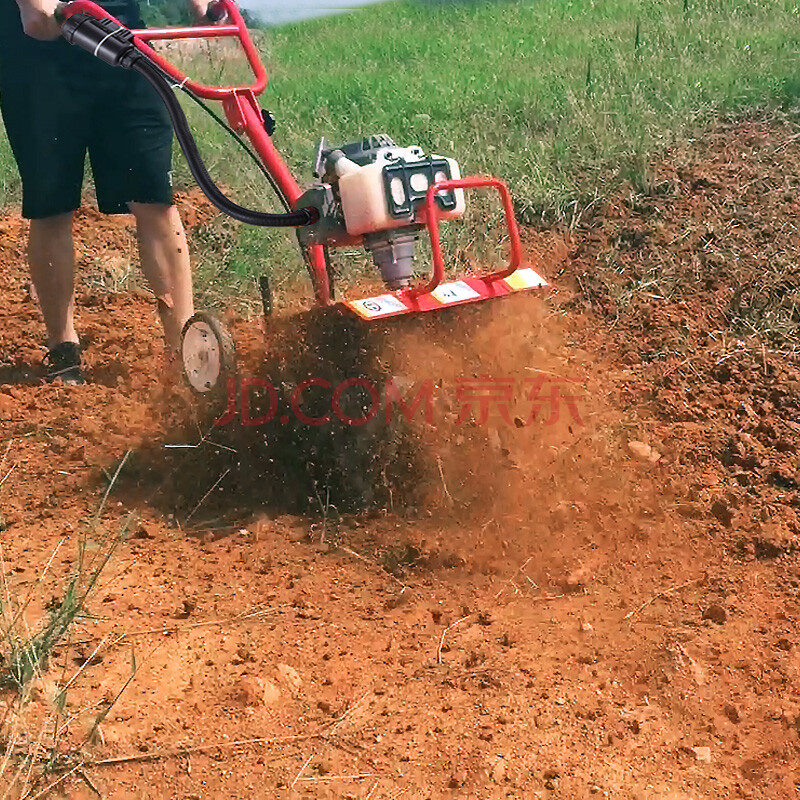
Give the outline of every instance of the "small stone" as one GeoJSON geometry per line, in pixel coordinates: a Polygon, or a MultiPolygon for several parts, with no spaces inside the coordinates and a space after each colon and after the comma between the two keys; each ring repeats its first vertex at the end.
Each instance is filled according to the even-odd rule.
{"type": "Polygon", "coordinates": [[[733,514],[726,502],[722,500],[717,500],[711,505],[710,513],[726,527],[731,527],[733,516],[733,514]]]}
{"type": "Polygon", "coordinates": [[[293,692],[297,692],[300,688],[302,684],[302,680],[298,672],[291,666],[284,664],[277,664],[276,671],[280,681],[287,684],[293,692]]]}
{"type": "Polygon", "coordinates": [[[655,464],[661,458],[661,454],[649,445],[643,442],[635,440],[628,441],[628,448],[632,454],[641,459],[655,464]]]}
{"type": "Polygon", "coordinates": [[[503,758],[498,757],[495,761],[491,769],[490,776],[495,783],[502,783],[506,774],[506,764],[503,758]]]}
{"type": "Polygon", "coordinates": [[[756,759],[749,759],[742,763],[741,768],[741,772],[744,778],[754,783],[759,783],[764,779],[765,771],[764,764],[756,759]]]}
{"type": "Polygon", "coordinates": [[[185,598],[182,602],[182,607],[176,614],[176,618],[181,619],[186,619],[197,609],[197,601],[193,598],[185,598]]]}
{"type": "Polygon", "coordinates": [[[267,680],[262,683],[264,683],[264,687],[262,695],[262,701],[264,705],[271,706],[277,704],[280,699],[280,690],[275,684],[267,680]]]}
{"type": "Polygon", "coordinates": [[[52,449],[57,453],[62,453],[66,448],[69,442],[65,437],[56,435],[52,437],[50,444],[52,449]]]}
{"type": "Polygon", "coordinates": [[[591,573],[588,567],[583,566],[574,570],[564,579],[560,583],[560,587],[566,594],[579,594],[585,592],[591,576],[591,573]]]}
{"type": "Polygon", "coordinates": [[[581,631],[586,632],[590,632],[594,630],[592,625],[588,622],[582,622],[581,625],[581,631]]]}
{"type": "Polygon", "coordinates": [[[324,700],[319,700],[317,703],[317,708],[321,711],[326,714],[330,714],[332,709],[331,705],[328,701],[324,700]]]}
{"type": "Polygon", "coordinates": [[[675,506],[675,510],[683,517],[691,519],[701,519],[704,515],[703,509],[698,503],[686,502],[685,503],[681,503],[675,506]]]}
{"type": "Polygon", "coordinates": [[[737,724],[741,721],[741,717],[740,713],[736,707],[731,704],[728,704],[724,707],[723,712],[725,715],[732,723],[737,724]]]}
{"type": "Polygon", "coordinates": [[[727,619],[727,611],[721,604],[710,604],[702,613],[702,620],[708,620],[717,624],[721,625],[725,623],[727,619]]]}
{"type": "Polygon", "coordinates": [[[695,755],[697,761],[704,763],[711,763],[711,751],[710,747],[704,746],[699,746],[697,747],[693,747],[691,748],[695,755]]]}
{"type": "Polygon", "coordinates": [[[132,538],[137,539],[154,539],[155,537],[149,528],[144,524],[140,523],[136,529],[134,533],[132,538]]]}
{"type": "Polygon", "coordinates": [[[234,697],[238,702],[247,707],[254,707],[260,704],[263,700],[264,690],[259,679],[248,676],[244,676],[235,684],[233,692],[234,697]]]}
{"type": "Polygon", "coordinates": [[[451,775],[447,785],[451,789],[457,789],[463,785],[463,781],[460,775],[451,775]]]}

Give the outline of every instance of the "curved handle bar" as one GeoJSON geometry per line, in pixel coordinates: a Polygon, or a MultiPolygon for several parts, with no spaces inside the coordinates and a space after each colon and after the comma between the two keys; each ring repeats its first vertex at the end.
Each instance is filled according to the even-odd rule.
{"type": "MultiPolygon", "coordinates": [[[[267,75],[243,18],[233,0],[216,0],[208,8],[223,19],[226,15],[232,24],[222,25],[133,30],[136,47],[146,54],[160,69],[177,83],[201,98],[222,101],[239,92],[249,92],[256,96],[263,93],[267,85],[267,75]],[[215,87],[198,83],[190,79],[151,48],[146,42],[163,40],[222,38],[233,37],[238,38],[255,78],[255,83],[248,86],[215,87]]],[[[74,0],[60,7],[60,15],[64,20],[77,13],[84,12],[96,18],[108,18],[125,28],[107,11],[89,0],[74,0]]]]}

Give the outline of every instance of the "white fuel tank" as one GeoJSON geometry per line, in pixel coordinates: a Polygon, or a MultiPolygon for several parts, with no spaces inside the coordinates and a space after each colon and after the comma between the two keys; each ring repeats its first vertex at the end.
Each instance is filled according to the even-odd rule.
{"type": "MultiPolygon", "coordinates": [[[[451,179],[461,178],[459,167],[455,159],[435,157],[420,159],[418,149],[413,150],[414,154],[408,161],[409,148],[387,148],[386,152],[380,153],[376,161],[362,167],[345,158],[336,162],[336,170],[339,175],[339,188],[343,212],[348,233],[355,236],[398,228],[421,221],[407,211],[412,208],[412,197],[423,196],[428,189],[431,171],[435,182],[449,178],[440,162],[447,162],[451,179]],[[384,167],[396,165],[396,175],[390,175],[387,192],[384,167]]],[[[440,211],[440,219],[450,219],[463,215],[466,206],[463,189],[455,189],[455,208],[440,211]]]]}

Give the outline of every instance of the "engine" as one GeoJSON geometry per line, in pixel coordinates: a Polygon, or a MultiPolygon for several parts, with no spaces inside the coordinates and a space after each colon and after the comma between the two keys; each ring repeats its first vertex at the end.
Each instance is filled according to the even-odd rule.
{"type": "MultiPolygon", "coordinates": [[[[299,198],[295,208],[313,206],[320,211],[319,222],[297,229],[301,245],[321,244],[332,245],[360,242],[369,252],[388,289],[399,289],[408,286],[412,277],[416,241],[425,224],[420,212],[431,184],[444,180],[461,178],[458,164],[452,159],[433,155],[426,158],[420,146],[398,147],[388,135],[380,134],[333,149],[328,148],[324,138],[319,144],[314,172],[317,181],[299,198]]],[[[436,199],[442,219],[457,217],[465,212],[464,190],[456,189],[437,193],[436,199]]]]}

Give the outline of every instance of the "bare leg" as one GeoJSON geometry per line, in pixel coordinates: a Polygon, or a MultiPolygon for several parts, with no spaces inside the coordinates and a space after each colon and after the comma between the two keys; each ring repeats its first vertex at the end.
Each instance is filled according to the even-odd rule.
{"type": "Polygon", "coordinates": [[[182,327],[193,313],[192,283],[188,245],[184,229],[177,210],[173,205],[131,203],[130,208],[136,219],[141,264],[144,274],[157,298],[159,315],[161,319],[168,348],[174,351],[178,349],[182,327]]]}
{"type": "Polygon", "coordinates": [[[28,256],[30,272],[46,327],[49,347],[65,342],[79,342],[74,326],[74,256],[72,234],[73,213],[69,213],[31,221],[28,242],[28,256]]]}

